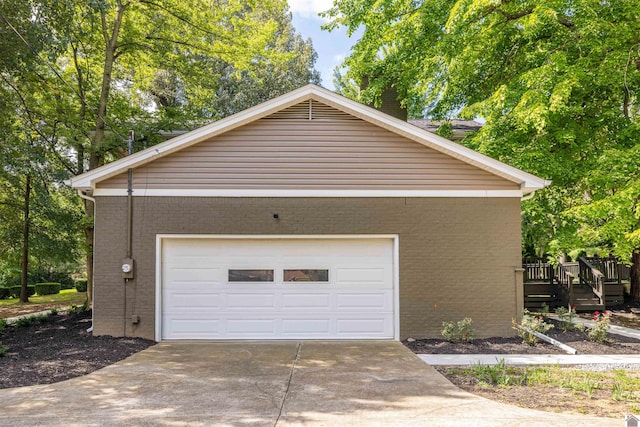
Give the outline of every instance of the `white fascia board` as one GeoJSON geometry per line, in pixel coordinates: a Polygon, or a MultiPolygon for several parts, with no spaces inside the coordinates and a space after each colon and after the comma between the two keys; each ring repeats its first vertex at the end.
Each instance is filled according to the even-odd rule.
{"type": "MultiPolygon", "coordinates": [[[[149,189],[133,188],[133,197],[275,197],[315,197],[322,198],[337,197],[341,198],[348,197],[448,197],[489,198],[520,198],[524,193],[520,190],[274,190],[252,189],[149,189]]],[[[93,197],[106,196],[127,196],[127,189],[98,189],[93,192],[93,197]]]]}

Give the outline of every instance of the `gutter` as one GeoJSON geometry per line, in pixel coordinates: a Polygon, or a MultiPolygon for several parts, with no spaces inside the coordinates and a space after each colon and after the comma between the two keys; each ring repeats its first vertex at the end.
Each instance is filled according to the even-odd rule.
{"type": "MultiPolygon", "coordinates": [[[[521,196],[521,201],[527,201],[532,199],[535,195],[536,191],[542,189],[551,185],[553,181],[547,180],[543,180],[542,186],[541,186],[537,188],[533,187],[534,188],[530,187],[528,188],[532,188],[532,191],[526,195],[522,197],[521,196]]],[[[526,191],[526,188],[523,188],[524,191],[526,191]]],[[[524,183],[523,186],[525,185],[524,183]]]]}

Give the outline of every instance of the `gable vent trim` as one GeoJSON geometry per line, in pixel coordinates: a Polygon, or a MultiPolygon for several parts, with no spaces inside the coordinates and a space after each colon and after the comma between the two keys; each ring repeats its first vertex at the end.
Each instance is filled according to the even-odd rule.
{"type": "Polygon", "coordinates": [[[335,108],[311,99],[299,103],[267,116],[262,119],[265,120],[303,120],[307,121],[316,120],[335,120],[356,121],[361,119],[341,111],[335,108]]]}

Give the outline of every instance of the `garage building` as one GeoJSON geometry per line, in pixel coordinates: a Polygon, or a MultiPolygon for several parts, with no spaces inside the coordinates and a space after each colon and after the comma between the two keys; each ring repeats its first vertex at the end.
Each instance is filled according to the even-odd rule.
{"type": "Polygon", "coordinates": [[[95,198],[94,333],[164,340],[201,339],[396,339],[440,336],[443,322],[472,317],[477,336],[512,336],[511,322],[522,310],[520,205],[522,197],[548,185],[546,181],[395,118],[311,84],[257,106],[73,178],[72,185],[86,197],[95,198]],[[128,172],[132,173],[131,200],[128,195],[128,172]],[[133,267],[123,274],[123,264],[133,267]]]}

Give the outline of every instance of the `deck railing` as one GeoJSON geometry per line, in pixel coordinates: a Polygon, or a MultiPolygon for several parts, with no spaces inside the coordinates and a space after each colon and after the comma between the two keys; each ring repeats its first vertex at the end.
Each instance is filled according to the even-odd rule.
{"type": "Polygon", "coordinates": [[[573,262],[571,263],[559,263],[558,268],[557,281],[565,293],[566,294],[569,306],[574,307],[574,297],[573,286],[575,278],[579,275],[579,262],[573,262]]]}
{"type": "Polygon", "coordinates": [[[616,282],[620,285],[622,281],[629,280],[630,273],[629,267],[619,262],[615,257],[610,256],[605,258],[597,257],[585,257],[592,265],[602,272],[605,277],[605,281],[610,282],[616,282]]]}
{"type": "Polygon", "coordinates": [[[604,287],[605,275],[597,268],[585,257],[580,257],[578,261],[580,270],[580,283],[591,287],[595,295],[599,298],[600,302],[599,303],[603,305],[605,304],[605,289],[604,287]]]}
{"type": "Polygon", "coordinates": [[[524,282],[547,282],[552,284],[555,276],[555,269],[553,265],[549,263],[546,258],[523,258],[523,262],[522,266],[524,270],[524,282]]]}

